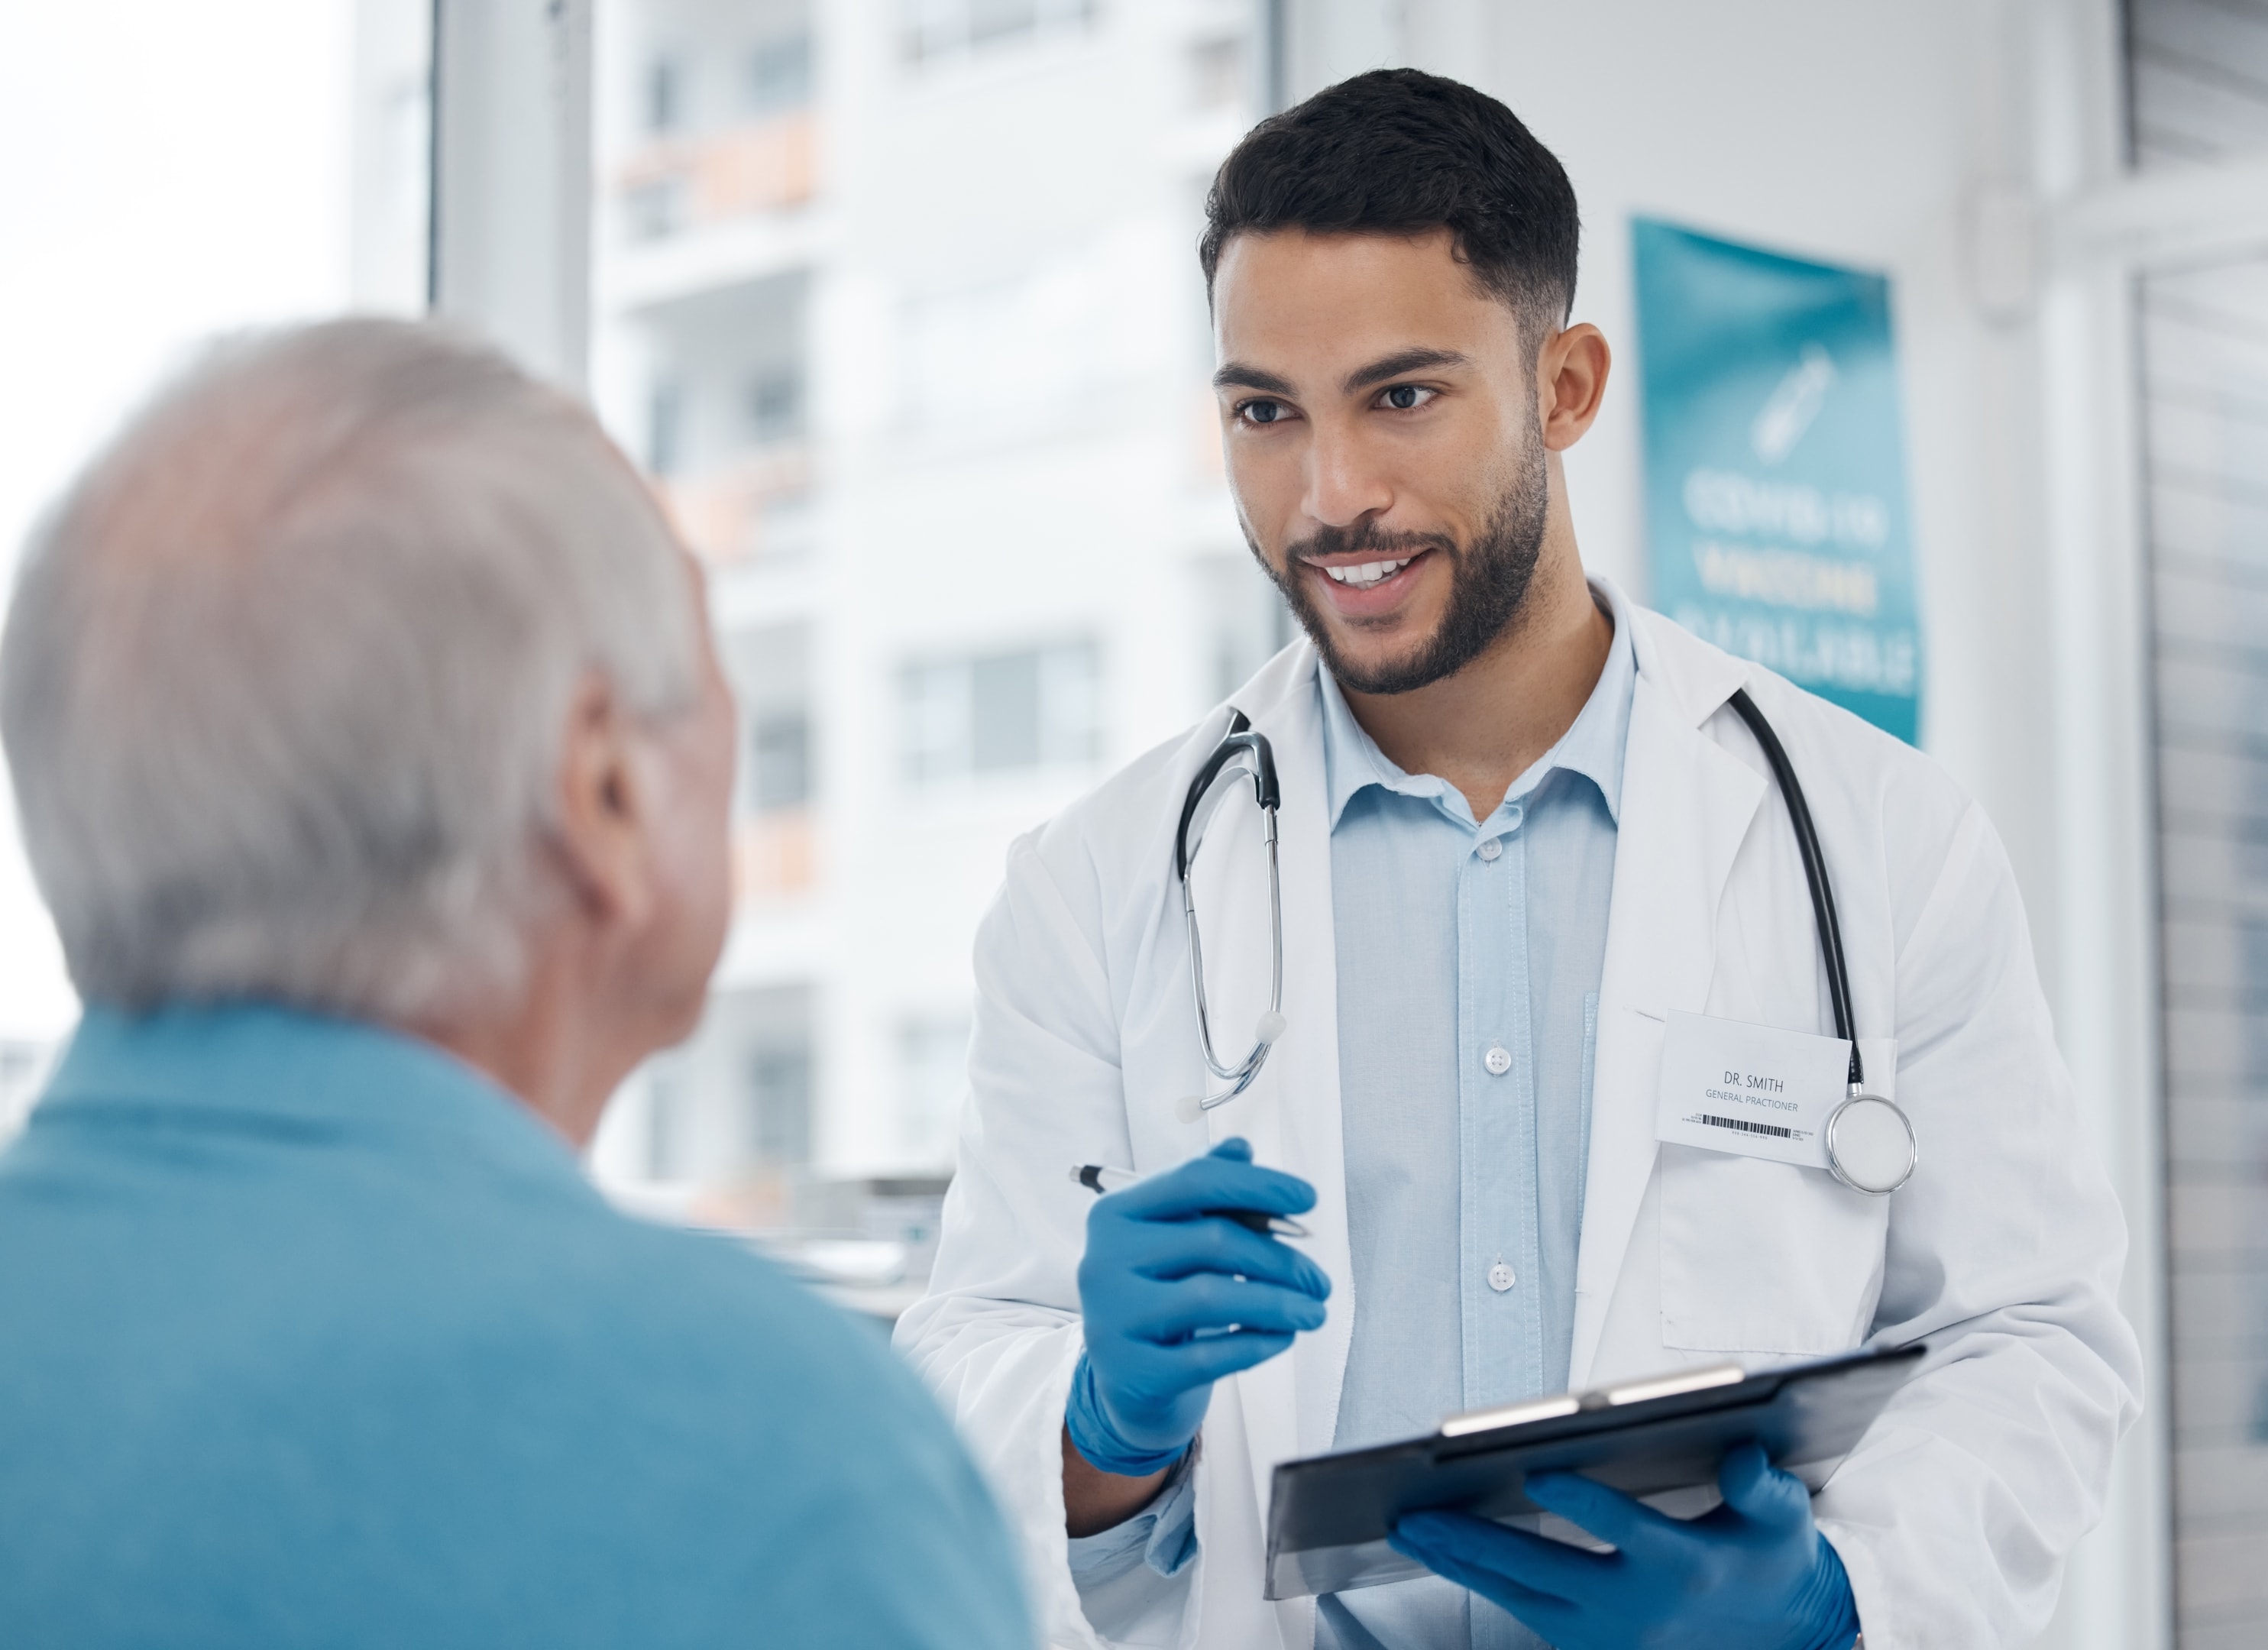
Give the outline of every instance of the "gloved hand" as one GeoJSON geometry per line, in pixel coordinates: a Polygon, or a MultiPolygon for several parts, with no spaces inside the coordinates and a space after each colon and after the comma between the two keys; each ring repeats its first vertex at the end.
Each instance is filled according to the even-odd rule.
{"type": "Polygon", "coordinates": [[[1104,1472],[1139,1477],[1162,1470],[1178,1458],[1199,1430],[1215,1380],[1266,1360],[1289,1346],[1296,1332],[1321,1326],[1330,1283],[1320,1266],[1283,1242],[1204,1210],[1241,1209],[1287,1215],[1308,1211],[1315,1203],[1312,1187],[1292,1175],[1252,1165],[1249,1144],[1233,1138],[1202,1157],[1097,1200],[1089,1214],[1086,1248],[1078,1274],[1086,1346],[1072,1381],[1065,1423],[1072,1443],[1087,1461],[1104,1472]]]}
{"type": "Polygon", "coordinates": [[[1860,1627],[1842,1561],[1813,1523],[1808,1492],[1800,1480],[1771,1466],[1761,1447],[1751,1442],[1729,1452],[1719,1472],[1724,1505],[1694,1521],[1674,1520],[1581,1476],[1565,1472],[1534,1475],[1525,1486],[1531,1499],[1619,1550],[1602,1555],[1464,1514],[1428,1512],[1403,1517],[1390,1539],[1395,1550],[1498,1604],[1562,1650],[1622,1650],[1642,1644],[1653,1650],[1849,1650],[1860,1627]]]}

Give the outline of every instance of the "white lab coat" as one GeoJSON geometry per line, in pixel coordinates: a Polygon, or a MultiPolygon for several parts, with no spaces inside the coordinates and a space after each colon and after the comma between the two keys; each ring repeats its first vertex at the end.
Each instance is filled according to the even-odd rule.
{"type": "MultiPolygon", "coordinates": [[[[2020,1646],[2045,1625],[2067,1553],[2099,1515],[2116,1439],[2137,1412],[2139,1347],[2113,1302],[2126,1241],[2119,1208],[2082,1138],[2008,861],[1982,812],[1929,759],[1780,679],[1633,608],[1637,667],[1602,991],[1570,1374],[1573,1387],[1730,1357],[1757,1363],[1927,1337],[1931,1354],[1815,1503],[1852,1582],[1870,1650],[2020,1646]],[[1824,969],[1792,827],[1757,746],[1726,702],[1743,684],[1777,729],[1805,786],[1835,884],[1867,1074],[1912,1117],[1920,1167],[1890,1199],[1863,1197],[1819,1171],[1656,1143],[1653,1121],[1665,1014],[1674,1009],[1830,1034],[1824,969]]],[[[1186,1123],[1175,1102],[1201,1086],[1172,843],[1184,787],[1226,728],[1227,705],[1016,843],[974,953],[979,994],[959,1163],[930,1294],[904,1315],[897,1342],[939,1392],[1021,1530],[1027,1574],[1049,1645],[1099,1646],[1067,1567],[1058,1440],[1081,1333],[1075,1277],[1092,1196],[1068,1177],[1075,1162],[1163,1171],[1234,1133],[1317,1190],[1307,1251],[1334,1283],[1326,1325],[1215,1389],[1196,1462],[1198,1557],[1166,1643],[1233,1650],[1313,1644],[1314,1602],[1263,1602],[1264,1511],[1275,1463],[1330,1448],[1356,1298],[1346,1226],[1329,849],[1314,650],[1302,640],[1273,659],[1232,700],[1272,742],[1279,770],[1287,1032],[1247,1095],[1186,1123]]],[[[1219,1043],[1241,1050],[1268,986],[1267,885],[1249,799],[1219,814],[1198,861],[1198,896],[1219,1043]]]]}

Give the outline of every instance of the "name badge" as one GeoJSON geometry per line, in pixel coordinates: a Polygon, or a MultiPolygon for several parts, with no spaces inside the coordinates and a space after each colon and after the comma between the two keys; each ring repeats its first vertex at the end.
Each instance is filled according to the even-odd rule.
{"type": "Polygon", "coordinates": [[[1847,1096],[1850,1044],[1844,1040],[1673,1011],[1667,1017],[1657,1114],[1658,1140],[1821,1169],[1829,1167],[1822,1131],[1830,1116],[1847,1096]]]}

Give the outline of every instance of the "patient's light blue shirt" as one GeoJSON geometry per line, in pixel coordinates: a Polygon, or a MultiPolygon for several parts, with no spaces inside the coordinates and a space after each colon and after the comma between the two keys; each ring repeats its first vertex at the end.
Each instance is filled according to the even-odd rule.
{"type": "Polygon", "coordinates": [[[268,1007],[88,1014],[47,1094],[0,1163],[0,1639],[9,1646],[813,1646],[1023,1650],[1030,1642],[1012,1547],[987,1494],[929,1396],[876,1337],[729,1241],[628,1220],[590,1189],[566,1145],[504,1092],[431,1046],[368,1027],[268,1007]]]}
{"type": "MultiPolygon", "coordinates": [[[[1616,628],[1600,680],[1568,733],[1516,780],[1485,821],[1447,780],[1402,771],[1362,729],[1329,674],[1319,675],[1331,836],[1343,1135],[1356,1307],[1334,1446],[1344,1449],[1431,1431],[1446,1415],[1565,1389],[1569,1364],[1598,998],[1610,902],[1624,757],[1637,674],[1629,615],[1597,587],[1616,628]]],[[[1430,1579],[1322,1600],[1317,1642],[1329,1650],[1513,1650],[1541,1643],[1509,1616],[1445,1581],[1430,1579]]],[[[1151,1577],[1175,1572],[1194,1556],[1193,1495],[1180,1481],[1145,1515],[1072,1545],[1074,1573],[1089,1610],[1146,1628],[1162,1623],[1165,1603],[1151,1577]]]]}

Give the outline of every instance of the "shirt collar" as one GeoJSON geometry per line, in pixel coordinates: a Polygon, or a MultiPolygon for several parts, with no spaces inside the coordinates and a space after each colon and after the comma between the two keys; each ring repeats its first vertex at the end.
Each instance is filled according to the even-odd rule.
{"type": "Polygon", "coordinates": [[[383,1134],[396,1141],[429,1138],[436,1153],[467,1151],[524,1170],[583,1182],[574,1152],[514,1095],[436,1045],[379,1026],[269,1003],[166,1006],[138,1015],[93,1004],[88,1007],[40,1101],[40,1110],[166,1108],[180,1115],[248,1117],[344,1134],[383,1134]]]}
{"type": "MultiPolygon", "coordinates": [[[[1517,798],[1536,789],[1553,771],[1563,770],[1587,777],[1598,789],[1611,817],[1618,826],[1622,772],[1637,674],[1631,615],[1618,590],[1604,581],[1589,585],[1594,598],[1615,622],[1615,634],[1596,685],[1572,726],[1509,788],[1507,798],[1517,798]]],[[[1433,775],[1409,775],[1383,753],[1355,718],[1328,668],[1318,668],[1329,821],[1335,830],[1351,798],[1373,784],[1404,795],[1438,800],[1447,793],[1447,782],[1433,775]]]]}

